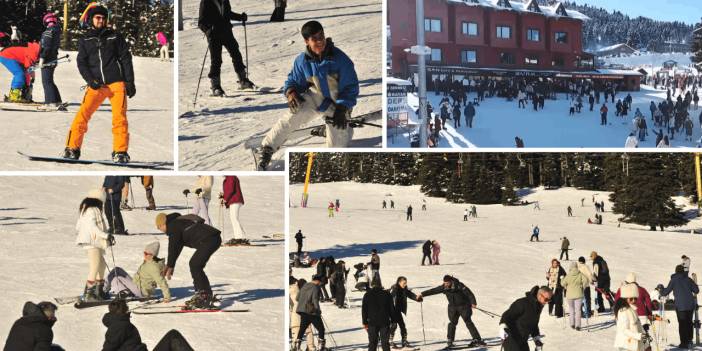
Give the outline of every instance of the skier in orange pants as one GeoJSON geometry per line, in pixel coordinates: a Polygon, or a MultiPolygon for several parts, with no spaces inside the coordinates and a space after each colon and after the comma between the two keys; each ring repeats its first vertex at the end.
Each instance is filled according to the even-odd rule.
{"type": "Polygon", "coordinates": [[[89,28],[88,33],[79,40],[77,61],[80,74],[88,85],[82,104],[74,119],[69,132],[63,157],[73,159],[79,159],[84,136],[88,129],[89,120],[105,99],[109,99],[112,110],[112,122],[113,144],[112,161],[118,163],[128,163],[130,158],[127,152],[129,141],[128,125],[126,113],[127,109],[127,97],[132,98],[136,93],[131,55],[127,44],[123,36],[108,27],[109,11],[102,5],[98,3],[90,3],[80,18],[81,27],[89,28]]]}

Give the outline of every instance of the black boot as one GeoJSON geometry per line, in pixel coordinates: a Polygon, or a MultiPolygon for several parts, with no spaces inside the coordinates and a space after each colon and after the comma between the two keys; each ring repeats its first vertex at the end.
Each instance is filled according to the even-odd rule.
{"type": "Polygon", "coordinates": [[[86,284],[83,295],[82,300],[86,302],[100,301],[101,300],[96,293],[96,285],[90,286],[86,284]]]}
{"type": "Polygon", "coordinates": [[[265,171],[269,164],[272,158],[274,152],[273,148],[272,148],[268,146],[263,146],[260,150],[258,169],[257,170],[261,171],[265,171]]]}
{"type": "Polygon", "coordinates": [[[104,281],[98,281],[95,286],[96,288],[96,295],[97,295],[99,299],[106,300],[110,300],[111,298],[109,292],[104,291],[104,281]]]}
{"type": "Polygon", "coordinates": [[[211,83],[211,86],[212,96],[216,96],[218,97],[225,96],[225,93],[222,88],[220,82],[220,78],[218,77],[216,78],[212,78],[210,79],[211,83]]]}
{"type": "Polygon", "coordinates": [[[131,162],[130,161],[130,157],[128,153],[126,152],[112,152],[112,158],[113,162],[122,164],[131,162]]]}
{"type": "Polygon", "coordinates": [[[80,149],[73,149],[66,147],[62,155],[63,158],[78,160],[80,157],[80,149]]]}
{"type": "Polygon", "coordinates": [[[237,72],[238,77],[239,89],[242,90],[251,89],[255,89],[255,84],[249,80],[245,71],[240,71],[242,72],[237,72]]]}

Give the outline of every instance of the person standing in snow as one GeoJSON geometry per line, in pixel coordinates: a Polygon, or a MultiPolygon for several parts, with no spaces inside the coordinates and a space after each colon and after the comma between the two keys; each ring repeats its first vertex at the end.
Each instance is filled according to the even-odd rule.
{"type": "Polygon", "coordinates": [[[201,0],[199,10],[198,27],[205,35],[207,39],[210,56],[210,69],[208,74],[211,84],[212,96],[224,96],[225,94],[221,86],[220,76],[222,61],[222,47],[225,47],[231,57],[235,72],[238,78],[239,89],[254,89],[254,84],[248,79],[247,72],[239,47],[238,43],[234,37],[232,30],[232,25],[231,21],[239,21],[245,24],[249,18],[245,12],[239,13],[232,12],[229,0],[201,0]]]}
{"type": "Polygon", "coordinates": [[[660,291],[661,296],[667,296],[672,292],[674,295],[675,308],[679,327],[679,333],[680,343],[679,348],[685,348],[689,347],[693,340],[693,316],[694,310],[698,308],[696,296],[699,292],[699,287],[688,275],[685,271],[683,265],[678,265],[668,284],[664,289],[660,291]]]}
{"type": "Polygon", "coordinates": [[[163,259],[158,257],[160,246],[159,241],[155,241],[148,244],[145,248],[143,254],[143,261],[133,279],[136,286],[141,292],[142,296],[147,297],[155,296],[155,289],[158,285],[163,295],[163,302],[166,303],[170,302],[171,296],[169,287],[166,279],[162,274],[166,267],[163,259]]]}
{"type": "Polygon", "coordinates": [[[433,240],[432,243],[432,254],[433,264],[435,265],[439,265],[439,257],[441,249],[439,242],[437,240],[433,240]]]}
{"type": "Polygon", "coordinates": [[[318,117],[322,117],[326,123],[326,147],[346,148],[352,138],[353,131],[348,125],[353,108],[356,104],[360,89],[354,63],[345,53],[335,46],[331,39],[326,37],[321,22],[309,21],[302,26],[301,31],[307,49],[295,59],[293,68],[284,85],[284,89],[290,111],[287,115],[278,120],[265,137],[262,142],[259,170],[265,170],[269,163],[273,154],[285,141],[291,132],[318,117]]]}
{"type": "Polygon", "coordinates": [[[225,176],[223,183],[222,203],[229,211],[229,215],[233,230],[233,238],[227,241],[225,244],[230,245],[250,245],[249,240],[245,238],[245,232],[238,217],[241,209],[244,205],[244,199],[240,184],[239,178],[236,176],[225,176]]]}
{"type": "Polygon", "coordinates": [[[551,301],[553,294],[551,290],[547,287],[534,286],[521,298],[512,303],[508,309],[503,313],[499,322],[499,336],[503,341],[502,345],[504,351],[530,351],[528,341],[531,336],[536,346],[536,350],[540,351],[543,346],[538,325],[543,307],[551,301]]]}
{"type": "Polygon", "coordinates": [[[633,285],[637,287],[638,291],[638,298],[636,302],[636,313],[645,331],[647,331],[650,324],[649,318],[648,316],[652,315],[653,310],[650,296],[646,289],[640,286],[636,281],[636,273],[630,272],[626,277],[624,284],[617,291],[614,298],[615,301],[619,300],[622,296],[622,288],[628,285],[633,285]]]}
{"type": "Polygon", "coordinates": [[[338,212],[339,212],[340,208],[340,201],[341,200],[337,199],[335,201],[335,211],[338,212]]]}
{"type": "Polygon", "coordinates": [[[569,245],[570,247],[570,243],[568,238],[564,236],[561,240],[561,250],[559,258],[559,260],[562,260],[564,255],[565,255],[567,261],[569,260],[568,251],[570,250],[569,245]]]}
{"type": "Polygon", "coordinates": [[[295,238],[297,245],[297,254],[301,256],[303,244],[303,239],[305,238],[302,233],[300,228],[296,234],[295,233],[295,238]]]}
{"type": "Polygon", "coordinates": [[[638,148],[638,143],[639,141],[632,131],[627,138],[625,142],[625,148],[638,148]]]}
{"type": "Polygon", "coordinates": [[[213,181],[213,176],[198,176],[197,180],[190,192],[196,194],[196,201],[193,203],[192,214],[196,215],[205,220],[205,224],[211,225],[210,217],[208,212],[209,204],[211,197],[211,192],[213,181]]]}
{"type": "Polygon", "coordinates": [[[558,318],[564,317],[563,304],[563,288],[561,284],[562,279],[566,276],[566,272],[561,266],[559,261],[554,258],[551,261],[551,266],[547,272],[546,278],[548,283],[548,287],[553,291],[553,297],[549,304],[549,315],[554,315],[558,318]]]}
{"type": "Polygon", "coordinates": [[[530,242],[532,242],[535,238],[537,242],[539,242],[539,238],[540,230],[538,226],[538,225],[533,227],[532,234],[530,238],[530,242]]]}
{"type": "Polygon", "coordinates": [[[287,0],[274,0],[275,9],[271,16],[270,21],[271,22],[284,22],[285,12],[286,6],[287,4],[287,0]]]}
{"type": "Polygon", "coordinates": [[[79,39],[77,61],[79,72],[88,86],[80,108],[73,119],[62,158],[79,159],[84,137],[88,129],[88,124],[93,114],[98,109],[105,99],[109,99],[112,110],[112,126],[113,142],[112,161],[118,163],[127,163],[131,160],[128,153],[129,137],[127,115],[127,97],[131,99],[135,96],[136,91],[132,58],[127,42],[122,35],[109,28],[109,10],[99,3],[90,3],[79,20],[83,28],[90,28],[85,35],[79,39]]]}
{"type": "Polygon", "coordinates": [[[58,20],[56,16],[53,12],[48,12],[43,17],[43,23],[46,27],[41,36],[41,48],[38,67],[41,69],[42,84],[44,91],[44,103],[47,104],[59,105],[62,101],[60,93],[54,81],[54,72],[57,64],[52,62],[58,60],[58,52],[61,41],[61,31],[58,25],[58,20]]]}
{"type": "Polygon", "coordinates": [[[106,200],[104,206],[104,212],[108,219],[109,233],[117,235],[127,235],[127,229],[126,231],[120,208],[122,193],[122,191],[125,186],[125,182],[126,176],[106,176],[103,183],[103,189],[107,194],[106,200]]]}
{"type": "Polygon", "coordinates": [[[382,209],[386,209],[387,207],[387,202],[388,201],[384,200],[382,202],[382,209]]]}
{"type": "Polygon", "coordinates": [[[390,200],[390,205],[391,207],[389,208],[394,209],[395,207],[395,205],[394,200],[390,200]]]}
{"type": "Polygon", "coordinates": [[[593,277],[596,283],[597,295],[596,300],[599,307],[597,312],[601,313],[605,312],[603,297],[603,293],[611,306],[613,303],[610,290],[610,278],[608,265],[605,260],[594,251],[592,251],[590,257],[593,261],[593,277]]]}
{"type": "Polygon", "coordinates": [[[79,218],[76,225],[77,234],[75,242],[78,246],[83,248],[87,254],[88,258],[88,274],[83,294],[83,301],[97,301],[105,299],[107,295],[104,289],[105,285],[104,277],[107,266],[105,259],[105,250],[115,243],[113,236],[107,229],[102,210],[104,198],[104,192],[100,190],[92,190],[88,195],[81,203],[79,207],[79,218]]]}
{"type": "Polygon", "coordinates": [[[582,255],[578,259],[577,265],[580,272],[587,277],[590,282],[589,286],[585,286],[583,291],[584,299],[584,305],[586,313],[586,318],[592,315],[591,300],[591,292],[590,285],[594,282],[594,278],[591,271],[586,264],[586,260],[582,255]]]}
{"type": "Polygon", "coordinates": [[[321,316],[322,312],[319,304],[320,298],[319,294],[320,288],[319,288],[321,276],[314,275],[311,282],[307,282],[300,290],[298,296],[296,313],[300,316],[300,326],[291,351],[301,351],[302,338],[310,324],[317,330],[319,348],[318,351],[328,351],[325,345],[325,328],[321,316]]]}
{"type": "Polygon", "coordinates": [[[626,284],[621,289],[621,298],[617,301],[613,307],[617,327],[614,347],[621,351],[643,351],[646,349],[645,332],[637,315],[637,309],[636,304],[639,298],[636,284],[626,284]]]}
{"type": "Polygon", "coordinates": [[[452,117],[454,121],[454,128],[459,128],[460,126],[460,121],[461,113],[460,104],[458,103],[456,103],[453,108],[453,113],[452,117]]]}
{"type": "Polygon", "coordinates": [[[467,208],[464,210],[463,221],[468,221],[469,213],[468,209],[467,208]]]}
{"type": "Polygon", "coordinates": [[[346,305],[346,283],[349,271],[347,268],[346,270],[345,261],[339,260],[329,278],[330,283],[330,287],[333,287],[332,291],[333,291],[335,301],[335,305],[339,308],[348,308],[348,305],[346,305]]]}
{"type": "Polygon", "coordinates": [[[159,213],[156,217],[156,228],[168,235],[168,254],[166,268],[163,275],[170,280],[173,274],[176,262],[185,246],[196,249],[189,262],[190,271],[192,276],[195,293],[191,299],[185,303],[188,308],[211,308],[214,298],[210,282],[204,271],[205,266],[213,254],[220,248],[222,242],[220,230],[205,224],[205,220],[193,214],[185,215],[176,212],[171,214],[159,213]]]}
{"type": "Polygon", "coordinates": [[[567,208],[567,213],[568,217],[572,217],[573,215],[572,211],[572,207],[569,205],[567,208]]]}
{"type": "Polygon", "coordinates": [[[5,343],[3,351],[17,351],[21,350],[42,351],[63,351],[64,349],[57,345],[52,344],[54,336],[52,328],[57,321],[56,314],[57,306],[50,302],[41,302],[37,304],[27,301],[24,305],[22,312],[22,316],[14,322],[10,330],[5,343]]]}
{"type": "Polygon", "coordinates": [[[390,325],[394,322],[393,318],[394,312],[393,307],[393,297],[388,291],[383,289],[379,279],[373,279],[371,282],[371,289],[365,292],[362,303],[362,324],[367,332],[369,341],[368,350],[377,350],[379,342],[383,351],[390,351],[390,325]]]}
{"type": "Polygon", "coordinates": [[[162,61],[166,61],[166,62],[170,60],[169,53],[169,44],[168,40],[165,35],[162,31],[159,31],[156,35],[157,40],[160,46],[159,52],[160,60],[162,61]]]}
{"type": "Polygon", "coordinates": [[[422,261],[422,266],[426,265],[425,264],[425,260],[428,259],[429,261],[429,265],[433,265],[431,256],[432,250],[432,240],[428,240],[423,244],[422,249],[423,254],[422,261]]]}
{"type": "Polygon", "coordinates": [[[327,208],[328,212],[328,217],[330,218],[334,217],[334,210],[335,206],[333,202],[330,201],[327,208]]]}
{"type": "Polygon", "coordinates": [[[407,337],[408,333],[404,322],[403,315],[407,315],[407,298],[421,303],[422,299],[417,297],[407,286],[407,277],[401,276],[397,278],[396,283],[389,290],[392,297],[393,305],[393,322],[390,327],[390,335],[389,340],[393,348],[410,347],[407,337]],[[399,324],[400,329],[401,339],[401,345],[398,345],[393,342],[395,333],[399,324]]]}
{"type": "Polygon", "coordinates": [[[371,252],[371,261],[366,265],[370,266],[371,270],[371,275],[370,280],[377,279],[379,282],[380,280],[379,270],[380,266],[380,259],[378,253],[376,249],[372,249],[371,252]]]}
{"type": "Polygon", "coordinates": [[[600,109],[601,119],[600,125],[604,125],[606,126],[608,122],[607,121],[607,117],[608,109],[605,102],[603,104],[600,109]]]}
{"type": "Polygon", "coordinates": [[[477,307],[476,299],[471,290],[457,279],[449,275],[445,275],[443,279],[443,284],[423,292],[417,297],[422,299],[425,297],[438,294],[444,294],[448,301],[448,313],[449,321],[447,335],[447,348],[452,348],[455,336],[456,327],[458,323],[459,317],[463,319],[471,335],[472,339],[468,347],[486,346],[486,344],[482,339],[475,325],[471,319],[472,313],[472,309],[477,307]]]}
{"type": "MultiPolygon", "coordinates": [[[[294,341],[300,330],[301,319],[300,315],[296,311],[298,308],[298,297],[300,290],[307,282],[303,279],[298,280],[291,276],[289,278],[289,302],[290,324],[290,334],[294,341]]],[[[312,326],[310,324],[303,333],[305,337],[308,350],[316,350],[315,342],[312,330],[312,326]]]]}
{"type": "Polygon", "coordinates": [[[412,212],[413,210],[411,205],[410,204],[407,208],[406,213],[406,221],[412,221],[412,212]]]}
{"type": "Polygon", "coordinates": [[[581,331],[581,326],[582,306],[584,294],[584,289],[589,286],[590,281],[579,269],[577,263],[573,262],[570,265],[568,273],[562,280],[562,285],[565,292],[565,296],[569,310],[570,310],[569,320],[571,328],[577,331],[581,331]]]}
{"type": "Polygon", "coordinates": [[[473,102],[469,102],[467,106],[465,107],[464,112],[465,117],[466,121],[466,125],[470,128],[472,128],[472,126],[473,120],[476,114],[476,111],[473,102]]]}
{"type": "Polygon", "coordinates": [[[141,178],[141,182],[145,190],[147,201],[149,205],[146,208],[146,210],[154,210],[156,209],[155,200],[153,196],[154,181],[153,176],[142,176],[141,178]]]}

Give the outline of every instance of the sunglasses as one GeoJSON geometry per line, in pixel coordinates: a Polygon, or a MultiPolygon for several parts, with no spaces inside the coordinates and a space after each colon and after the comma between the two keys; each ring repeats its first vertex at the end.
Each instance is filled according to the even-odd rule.
{"type": "Polygon", "coordinates": [[[106,17],[102,15],[94,15],[93,18],[96,19],[100,20],[104,20],[106,17]]]}

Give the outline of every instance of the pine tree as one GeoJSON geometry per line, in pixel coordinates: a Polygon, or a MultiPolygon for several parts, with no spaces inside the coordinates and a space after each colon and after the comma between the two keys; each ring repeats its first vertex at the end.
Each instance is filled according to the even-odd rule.
{"type": "Polygon", "coordinates": [[[448,162],[444,154],[436,153],[428,153],[422,155],[423,162],[419,174],[419,181],[421,185],[420,189],[422,193],[432,197],[445,197],[449,181],[449,176],[451,172],[448,162]]]}

